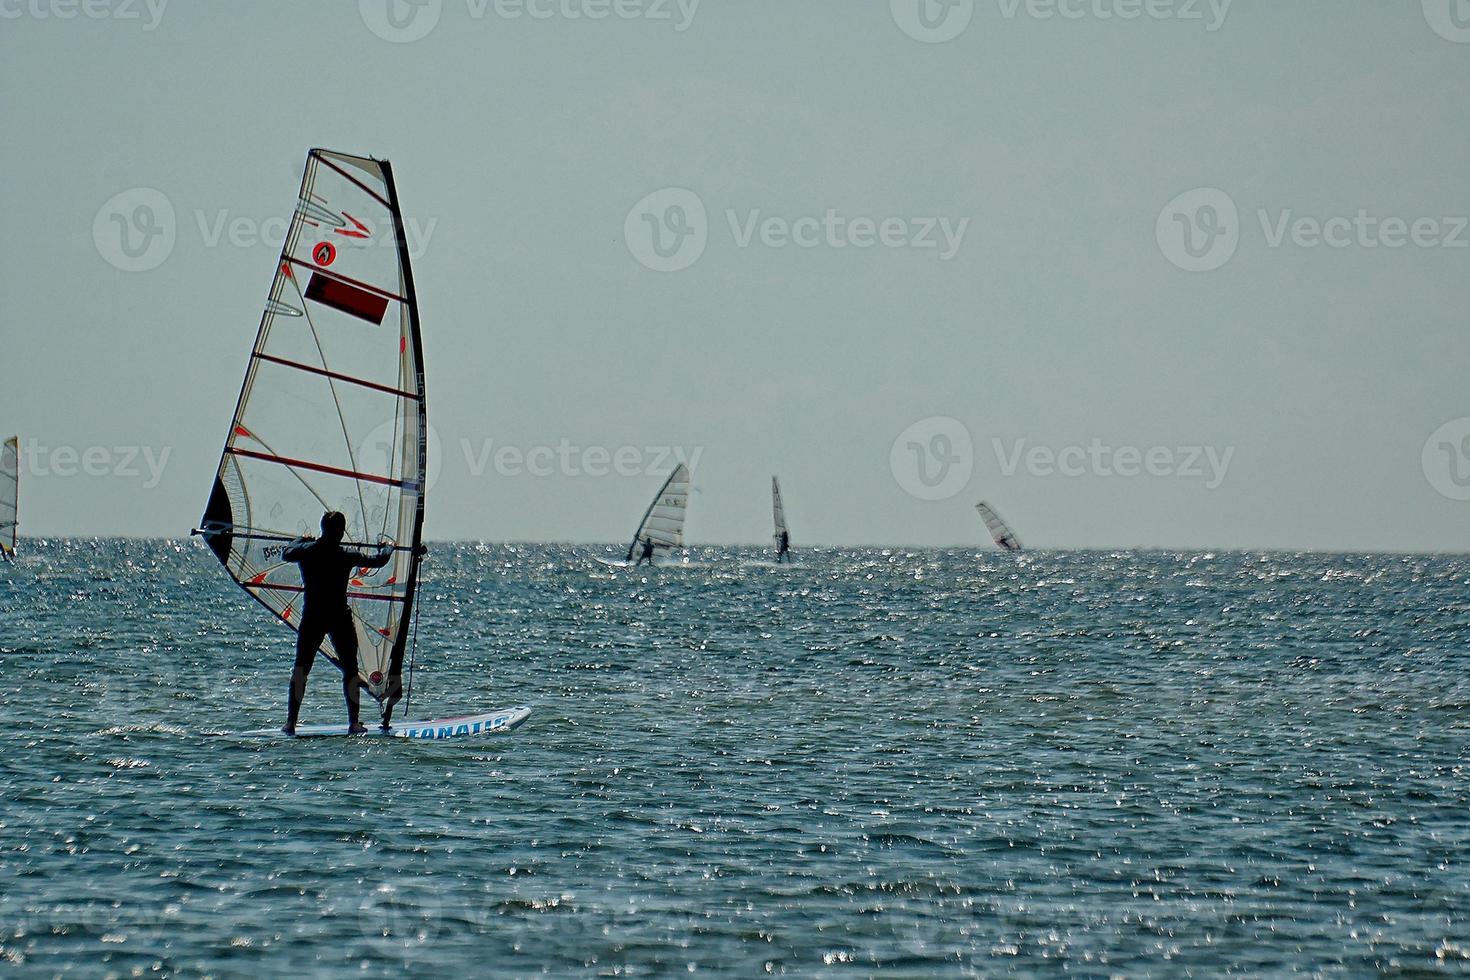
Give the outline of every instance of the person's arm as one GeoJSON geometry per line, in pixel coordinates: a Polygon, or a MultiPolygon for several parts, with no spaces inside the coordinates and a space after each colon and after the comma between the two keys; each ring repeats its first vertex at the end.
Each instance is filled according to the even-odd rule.
{"type": "Polygon", "coordinates": [[[382,568],[391,561],[394,555],[394,545],[384,542],[378,546],[376,552],[348,551],[347,556],[352,567],[373,569],[382,568]]]}
{"type": "Polygon", "coordinates": [[[313,540],[310,536],[302,536],[294,540],[283,549],[282,559],[287,562],[299,563],[305,556],[313,540]]]}

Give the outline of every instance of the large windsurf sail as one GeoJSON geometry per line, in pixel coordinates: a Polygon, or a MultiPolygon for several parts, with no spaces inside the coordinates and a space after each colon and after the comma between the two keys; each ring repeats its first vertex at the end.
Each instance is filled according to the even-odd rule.
{"type": "Polygon", "coordinates": [[[1018,538],[988,503],[982,501],[976,505],[976,509],[992,536],[997,546],[1012,552],[1018,552],[1022,550],[1022,546],[1018,538]]]}
{"type": "Polygon", "coordinates": [[[685,464],[680,463],[661,488],[646,512],[630,545],[627,560],[631,561],[640,556],[645,542],[651,543],[656,551],[683,547],[683,529],[691,481],[690,472],[685,464]]]}
{"type": "Polygon", "coordinates": [[[9,558],[15,554],[18,528],[18,498],[19,466],[18,437],[11,437],[0,444],[0,553],[9,558]]]}
{"type": "MultiPolygon", "coordinates": [[[[349,586],[349,603],[357,631],[361,685],[388,710],[401,698],[404,650],[409,637],[423,523],[426,456],[425,394],[419,319],[402,216],[389,163],[319,149],[310,151],[296,207],[274,277],[200,532],[233,579],[288,627],[298,627],[302,597],[300,570],[280,557],[287,543],[300,535],[317,534],[323,513],[335,510],[347,516],[346,545],[367,548],[386,542],[394,546],[394,558],[380,570],[360,569],[349,586]]],[[[338,657],[327,639],[320,652],[335,664],[338,657]]]]}
{"type": "Polygon", "coordinates": [[[789,533],[784,512],[784,507],[781,493],[777,477],[772,476],[772,497],[774,532],[773,538],[778,559],[783,555],[789,546],[789,533]]]}

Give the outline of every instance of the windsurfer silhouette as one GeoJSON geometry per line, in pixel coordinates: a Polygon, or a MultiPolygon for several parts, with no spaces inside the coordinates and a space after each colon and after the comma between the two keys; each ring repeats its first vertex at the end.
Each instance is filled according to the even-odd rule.
{"type": "Polygon", "coordinates": [[[351,733],[366,732],[359,720],[360,700],[357,633],[347,601],[348,582],[354,570],[360,568],[376,569],[385,566],[393,557],[393,547],[386,543],[379,546],[375,554],[341,547],[346,528],[345,515],[334,511],[325,513],[321,521],[322,538],[300,537],[286,547],[282,554],[282,560],[300,565],[303,587],[303,608],[299,625],[295,661],[292,673],[285,733],[294,734],[309,672],[316,653],[325,638],[330,636],[343,676],[343,688],[351,733]]]}
{"type": "Polygon", "coordinates": [[[635,567],[645,563],[653,565],[655,550],[655,546],[651,539],[645,538],[641,541],[642,547],[641,553],[634,563],[635,567]]]}
{"type": "Polygon", "coordinates": [[[780,532],[778,540],[778,548],[777,561],[789,560],[789,532],[784,530],[780,532]]]}

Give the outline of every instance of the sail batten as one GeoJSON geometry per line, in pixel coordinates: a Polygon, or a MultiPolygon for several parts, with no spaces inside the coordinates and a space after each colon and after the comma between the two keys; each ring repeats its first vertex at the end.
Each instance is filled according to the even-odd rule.
{"type": "MultiPolygon", "coordinates": [[[[301,587],[298,567],[279,559],[288,540],[317,533],[323,512],[336,509],[347,518],[346,540],[368,549],[385,542],[393,547],[393,558],[384,568],[360,573],[347,597],[357,628],[361,685],[387,708],[399,699],[404,648],[409,635],[422,532],[427,431],[418,311],[404,229],[389,163],[321,149],[309,152],[297,206],[282,250],[199,533],[240,587],[293,629],[298,626],[301,587]]],[[[328,639],[320,652],[335,664],[337,657],[328,639]]]]}
{"type": "Polygon", "coordinates": [[[1007,551],[1016,552],[1023,550],[1019,539],[1010,528],[987,502],[982,501],[975,506],[977,511],[997,545],[1007,551]]]}
{"type": "Polygon", "coordinates": [[[628,551],[628,561],[634,560],[645,541],[651,543],[656,550],[668,550],[683,547],[683,530],[691,479],[689,468],[681,463],[676,466],[650,505],[638,527],[628,551]]]}

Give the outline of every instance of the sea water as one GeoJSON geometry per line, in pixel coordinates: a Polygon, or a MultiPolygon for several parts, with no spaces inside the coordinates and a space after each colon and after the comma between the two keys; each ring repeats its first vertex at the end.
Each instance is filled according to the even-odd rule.
{"type": "MultiPolygon", "coordinates": [[[[437,717],[526,702],[536,711],[513,735],[430,743],[375,739],[249,741],[218,734],[280,724],[293,637],[230,582],[198,542],[23,542],[22,558],[0,570],[0,962],[36,974],[390,975],[767,974],[934,976],[1009,973],[1111,975],[1455,970],[1470,965],[1470,657],[1470,559],[1458,557],[1136,553],[995,553],[890,549],[805,551],[786,569],[756,550],[702,549],[675,568],[624,570],[597,563],[611,548],[434,545],[423,575],[411,716],[437,717]]],[[[313,672],[304,721],[339,721],[341,689],[324,661],[313,672]]]]}

